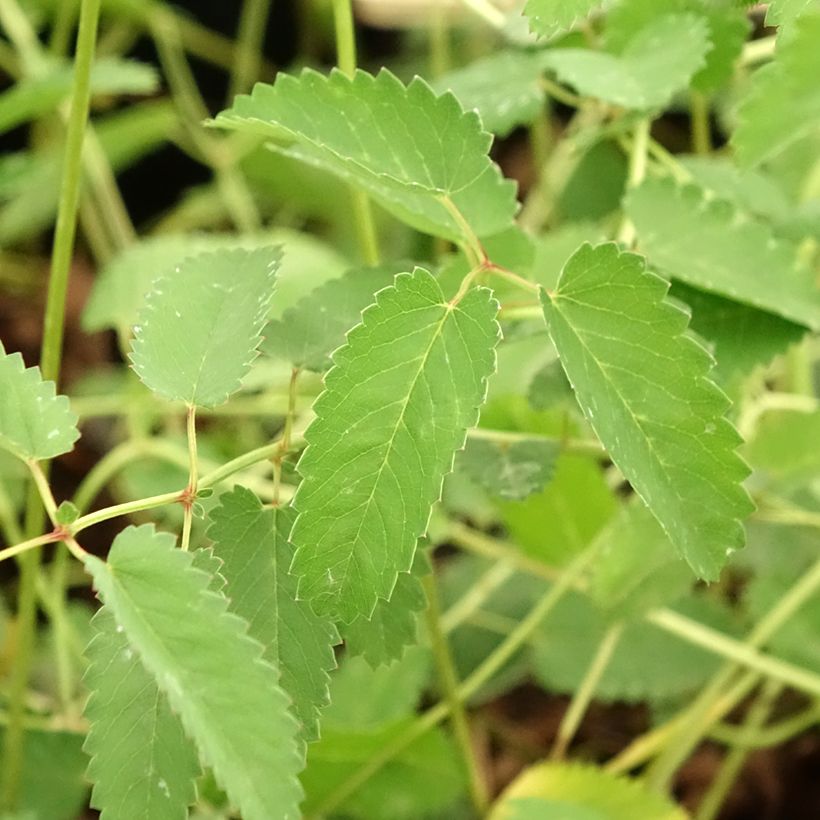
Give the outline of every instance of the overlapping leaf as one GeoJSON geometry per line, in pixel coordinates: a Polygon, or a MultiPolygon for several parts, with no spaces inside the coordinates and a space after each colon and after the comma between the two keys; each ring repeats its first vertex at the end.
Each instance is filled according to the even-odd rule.
{"type": "Polygon", "coordinates": [[[115,820],[126,817],[136,820],[184,820],[188,815],[188,807],[196,798],[195,780],[201,774],[196,752],[186,736],[179,719],[172,712],[166,698],[129,644],[125,634],[104,606],[93,619],[96,633],[87,650],[90,663],[84,679],[91,693],[85,712],[91,726],[84,748],[91,758],[87,777],[94,783],[91,805],[100,810],[103,820],[115,820]]]}
{"type": "Polygon", "coordinates": [[[816,0],[772,0],[768,4],[767,12],[765,21],[767,26],[780,26],[789,23],[813,5],[816,5],[816,0]]]}
{"type": "Polygon", "coordinates": [[[725,396],[707,377],[712,363],[706,351],[687,334],[687,315],[665,299],[668,283],[648,271],[641,256],[619,252],[615,244],[582,247],[567,263],[555,292],[542,297],[545,316],[560,357],[586,417],[615,462],[667,532],[676,548],[700,577],[715,580],[730,553],[745,543],[741,521],[752,509],[751,501],[741,484],[749,471],[734,451],[741,439],[724,416],[729,404],[725,396]]]}
{"type": "Polygon", "coordinates": [[[288,573],[294,549],[288,540],[294,516],[290,508],[266,509],[252,492],[241,486],[220,497],[220,506],[212,512],[208,536],[213,540],[215,554],[222,562],[221,572],[227,580],[226,594],[231,602],[231,610],[248,621],[250,635],[265,647],[265,658],[281,671],[281,686],[293,701],[293,710],[301,725],[304,739],[314,741],[318,736],[318,710],[328,702],[328,671],[336,667],[333,646],[340,640],[333,623],[315,615],[307,603],[296,599],[296,579],[288,573]]]}
{"type": "Polygon", "coordinates": [[[658,269],[690,285],[752,306],[814,329],[820,329],[820,291],[810,268],[799,263],[795,246],[774,236],[771,230],[759,223],[744,218],[727,202],[708,198],[697,186],[680,186],[668,179],[649,179],[629,194],[625,202],[626,211],[636,228],[640,247],[658,269]]]}
{"type": "Polygon", "coordinates": [[[805,135],[820,132],[820,87],[817,82],[820,71],[820,51],[816,48],[820,37],[820,10],[803,14],[794,21],[792,35],[780,41],[775,59],[758,70],[752,78],[750,88],[740,104],[737,114],[737,127],[732,137],[739,162],[748,165],[758,164],[778,154],[805,135]]]}
{"type": "Polygon", "coordinates": [[[359,70],[352,79],[336,69],[328,77],[307,69],[297,77],[281,73],[274,85],[257,84],[252,95],[237,97],[233,108],[217,116],[216,125],[251,132],[273,139],[281,152],[322,168],[364,188],[387,209],[417,229],[455,240],[463,239],[463,228],[444,201],[449,200],[478,235],[492,234],[509,227],[516,210],[514,185],[504,179],[487,154],[491,141],[474,113],[464,113],[453,95],[437,96],[423,80],[416,78],[406,87],[386,69],[374,77],[359,70]]]}
{"type": "Polygon", "coordinates": [[[463,445],[467,428],[475,424],[486,390],[486,380],[493,371],[499,330],[496,320],[497,304],[485,288],[471,289],[457,305],[448,303],[434,277],[420,268],[412,274],[399,274],[393,286],[379,292],[377,303],[364,312],[361,324],[349,333],[347,344],[337,351],[322,394],[314,406],[317,417],[306,432],[307,448],[298,465],[303,479],[293,503],[299,514],[291,538],[297,550],[291,570],[300,578],[299,596],[311,600],[315,608],[348,623],[358,616],[370,617],[378,598],[389,598],[399,572],[410,569],[417,540],[424,533],[433,503],[439,498],[443,478],[452,467],[455,451],[463,445]]]}
{"type": "Polygon", "coordinates": [[[223,250],[186,259],[172,275],[156,281],[140,315],[140,325],[134,329],[135,339],[131,356],[134,369],[148,387],[168,399],[185,401],[189,405],[212,407],[222,403],[239,388],[256,355],[274,291],[275,278],[281,255],[279,248],[262,248],[253,251],[223,250]]]}
{"type": "Polygon", "coordinates": [[[66,396],[56,395],[54,383],[42,379],[39,368],[26,368],[20,353],[8,354],[0,341],[0,447],[9,451],[21,459],[49,459],[70,451],[79,436],[77,428],[77,417],[71,410],[66,396]]]}
{"type": "Polygon", "coordinates": [[[301,762],[296,743],[297,724],[290,714],[288,699],[279,686],[279,672],[262,659],[263,647],[247,635],[247,622],[227,611],[228,600],[209,589],[212,577],[192,565],[193,556],[174,548],[174,538],[148,526],[125,529],[115,540],[106,563],[89,554],[84,561],[94,580],[95,587],[144,665],[195,742],[204,764],[211,767],[231,800],[248,820],[297,817],[300,791],[296,777],[301,762]]]}
{"type": "Polygon", "coordinates": [[[705,65],[705,56],[711,48],[706,21],[696,14],[665,15],[639,31],[619,55],[585,49],[555,49],[544,56],[544,64],[554,70],[560,80],[572,86],[582,95],[594,97],[623,107],[641,110],[665,106],[673,93],[687,86],[696,72],[705,65]]]}
{"type": "Polygon", "coordinates": [[[548,37],[570,28],[578,21],[584,18],[603,3],[603,0],[528,0],[523,13],[529,18],[530,27],[533,32],[548,37]]]}

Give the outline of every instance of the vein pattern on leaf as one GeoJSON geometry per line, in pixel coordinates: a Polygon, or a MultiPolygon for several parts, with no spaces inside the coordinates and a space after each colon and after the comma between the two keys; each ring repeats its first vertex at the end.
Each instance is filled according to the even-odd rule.
{"type": "Polygon", "coordinates": [[[820,39],[820,9],[800,16],[794,22],[792,35],[780,41],[775,60],[756,71],[752,78],[748,93],[741,102],[737,114],[738,125],[732,137],[739,162],[748,165],[758,164],[777,154],[802,137],[820,131],[820,85],[817,79],[820,74],[820,50],[816,47],[820,39]]]}
{"type": "Polygon", "coordinates": [[[62,395],[57,395],[54,383],[42,379],[39,367],[26,368],[20,353],[8,354],[0,342],[0,447],[9,451],[21,459],[49,459],[70,451],[78,438],[77,417],[70,409],[68,398],[62,395]]]}
{"type": "Polygon", "coordinates": [[[194,556],[175,548],[173,535],[155,532],[152,526],[129,527],[116,537],[106,563],[89,554],[84,561],[97,590],[170,705],[197,746],[203,763],[211,767],[230,800],[248,820],[295,820],[301,793],[296,775],[301,765],[296,739],[298,727],[289,710],[289,702],[279,685],[279,671],[262,659],[263,647],[247,635],[248,623],[228,610],[228,600],[211,589],[213,578],[193,565],[194,556]]]}
{"type": "Polygon", "coordinates": [[[628,194],[625,205],[626,211],[636,228],[641,248],[660,270],[695,287],[745,303],[817,330],[820,329],[820,291],[810,268],[798,263],[796,247],[787,241],[779,239],[763,224],[741,216],[728,201],[710,199],[695,185],[680,186],[668,179],[649,179],[628,194]]]}
{"type": "Polygon", "coordinates": [[[438,95],[419,77],[406,86],[385,69],[375,77],[359,70],[352,79],[336,69],[328,77],[308,69],[296,77],[280,73],[274,85],[257,84],[250,96],[238,96],[233,107],[216,118],[218,126],[256,133],[273,139],[279,151],[331,172],[364,188],[386,208],[417,229],[457,240],[462,238],[462,228],[441,200],[448,197],[479,236],[494,233],[509,227],[516,212],[515,185],[505,180],[487,154],[492,138],[482,131],[479,119],[473,112],[464,113],[453,94],[438,95]]]}
{"type": "Polygon", "coordinates": [[[133,366],[140,378],[149,388],[168,399],[184,401],[192,405],[211,407],[224,403],[241,385],[241,381],[255,358],[262,339],[261,333],[269,312],[282,251],[269,247],[254,250],[226,249],[185,259],[172,276],[156,280],[140,315],[140,325],[134,328],[135,337],[131,357],[133,366]]]}
{"type": "Polygon", "coordinates": [[[84,679],[91,693],[85,712],[91,726],[83,749],[91,756],[87,777],[94,783],[91,805],[100,810],[102,820],[118,820],[125,817],[135,820],[184,820],[188,815],[188,807],[196,798],[195,780],[201,772],[195,749],[153,678],[144,667],[106,606],[92,620],[97,633],[86,650],[90,663],[84,679]]]}
{"type": "Polygon", "coordinates": [[[299,514],[291,538],[297,549],[292,570],[300,578],[299,596],[311,600],[317,612],[331,614],[348,623],[358,616],[370,617],[378,598],[390,598],[398,573],[410,569],[417,540],[424,533],[433,503],[439,498],[444,475],[452,469],[455,451],[463,445],[467,428],[474,425],[486,393],[486,381],[495,367],[495,349],[500,333],[496,320],[497,304],[486,288],[471,289],[457,305],[448,304],[437,282],[426,270],[418,269],[412,274],[399,274],[393,286],[378,293],[376,304],[364,311],[362,324],[350,331],[346,345],[337,351],[322,394],[314,405],[317,417],[306,432],[307,447],[297,467],[304,479],[292,503],[299,514]]]}
{"type": "Polygon", "coordinates": [[[304,740],[316,740],[319,734],[318,709],[328,704],[328,672],[336,667],[333,646],[341,641],[333,623],[314,614],[308,603],[296,599],[297,579],[287,573],[293,556],[293,548],[288,539],[295,515],[290,508],[265,508],[252,492],[240,486],[220,497],[220,506],[212,512],[208,536],[213,540],[215,553],[222,561],[222,573],[227,579],[226,593],[231,602],[231,610],[249,622],[249,635],[265,646],[265,658],[280,669],[282,687],[292,700],[294,713],[301,725],[304,740]]]}
{"type": "Polygon", "coordinates": [[[728,399],[708,377],[712,358],[687,332],[688,315],[665,299],[669,284],[646,269],[642,256],[619,252],[614,243],[595,246],[584,245],[566,264],[556,292],[551,296],[541,293],[544,312],[554,343],[586,417],[615,462],[668,533],[674,546],[701,578],[715,580],[730,553],[744,544],[743,518],[754,508],[741,483],[750,472],[734,450],[742,440],[724,415],[729,405],[728,399]]]}

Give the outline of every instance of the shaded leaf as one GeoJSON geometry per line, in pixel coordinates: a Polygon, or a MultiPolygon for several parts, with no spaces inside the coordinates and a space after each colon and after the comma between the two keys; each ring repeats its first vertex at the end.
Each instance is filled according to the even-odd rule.
{"type": "Polygon", "coordinates": [[[257,353],[263,327],[268,315],[281,253],[277,248],[264,248],[253,251],[223,250],[186,259],[171,276],[156,280],[140,314],[140,326],[136,327],[131,357],[134,369],[148,387],[168,399],[185,401],[189,405],[212,407],[225,402],[239,387],[257,353]]]}
{"type": "Polygon", "coordinates": [[[687,316],[666,299],[667,283],[647,270],[642,256],[620,252],[614,244],[582,247],[565,266],[556,293],[541,296],[551,336],[585,415],[614,461],[668,533],[677,550],[701,578],[715,580],[730,553],[745,543],[741,521],[754,507],[741,484],[749,471],[734,451],[741,439],[724,416],[730,402],[708,377],[712,362],[704,349],[686,334],[687,316]]]}
{"type": "Polygon", "coordinates": [[[294,713],[299,721],[306,741],[318,738],[318,710],[328,703],[328,671],[336,667],[333,646],[341,641],[333,623],[314,614],[308,603],[296,599],[296,579],[287,573],[294,553],[288,538],[295,515],[290,508],[264,508],[259,500],[250,490],[237,486],[234,490],[221,496],[219,506],[210,515],[211,524],[206,534],[214,543],[214,553],[222,562],[221,572],[227,580],[226,596],[230,599],[231,610],[249,622],[249,634],[265,647],[265,659],[280,670],[282,687],[292,700],[294,713]]]}
{"type": "Polygon", "coordinates": [[[550,37],[562,31],[569,29],[577,22],[586,17],[593,11],[603,4],[603,0],[528,0],[523,12],[529,19],[531,31],[540,35],[550,37]]]}
{"type": "Polygon", "coordinates": [[[478,236],[499,232],[510,225],[516,210],[513,182],[505,181],[487,154],[491,140],[481,129],[477,115],[463,112],[452,94],[438,96],[418,77],[406,87],[385,68],[375,77],[359,70],[352,79],[336,69],[327,77],[306,68],[297,78],[280,72],[274,85],[256,84],[252,95],[236,97],[233,108],[220,114],[215,121],[218,126],[255,133],[273,140],[283,153],[319,167],[361,186],[387,209],[417,229],[455,240],[464,239],[463,229],[442,200],[448,197],[478,236]]]}
{"type": "Polygon", "coordinates": [[[495,366],[495,346],[498,340],[497,305],[487,289],[473,288],[457,305],[448,304],[433,276],[419,268],[414,273],[397,275],[394,286],[380,291],[376,304],[363,312],[362,323],[348,334],[347,344],[334,354],[334,365],[325,378],[325,391],[313,405],[317,416],[305,434],[308,446],[297,465],[303,480],[292,503],[299,513],[291,538],[297,550],[291,570],[300,578],[299,595],[310,600],[316,610],[348,623],[358,616],[370,617],[378,598],[389,598],[399,572],[409,570],[418,538],[424,533],[433,503],[440,497],[443,477],[451,470],[455,451],[464,444],[466,429],[475,424],[486,390],[486,381],[495,366]]]}
{"type": "Polygon", "coordinates": [[[296,742],[297,724],[290,714],[288,700],[280,688],[278,671],[262,659],[263,647],[247,635],[247,622],[227,611],[228,600],[210,590],[211,576],[192,566],[193,556],[174,548],[174,538],[147,526],[127,528],[116,537],[106,563],[89,554],[84,559],[102,601],[109,607],[125,635],[199,749],[202,762],[212,768],[234,804],[248,820],[298,817],[299,788],[295,776],[301,765],[296,742]]]}
{"type": "Polygon", "coordinates": [[[8,354],[0,341],[0,446],[23,460],[39,460],[50,459],[72,450],[74,443],[79,437],[77,426],[77,416],[71,411],[67,397],[57,394],[54,383],[42,379],[39,367],[26,368],[20,353],[8,354]]]}

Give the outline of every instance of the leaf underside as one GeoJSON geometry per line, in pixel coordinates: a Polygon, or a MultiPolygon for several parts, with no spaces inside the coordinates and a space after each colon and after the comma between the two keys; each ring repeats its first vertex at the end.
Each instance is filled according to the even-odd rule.
{"type": "Polygon", "coordinates": [[[455,452],[463,445],[467,428],[474,425],[486,393],[486,380],[494,370],[499,328],[495,318],[498,306],[487,289],[471,289],[456,306],[448,303],[432,274],[418,268],[414,273],[398,275],[393,286],[379,292],[377,302],[363,313],[362,323],[348,334],[347,344],[334,354],[334,367],[327,373],[324,392],[313,406],[317,416],[305,434],[308,445],[297,467],[303,479],[292,504],[299,514],[291,538],[297,550],[291,571],[299,577],[299,597],[310,600],[316,610],[348,623],[358,616],[370,617],[378,599],[390,597],[399,572],[410,570],[417,541],[426,529],[432,504],[439,499],[444,476],[451,470],[455,452]]]}
{"type": "Polygon", "coordinates": [[[290,713],[288,699],[279,686],[279,671],[262,659],[263,647],[247,635],[247,622],[227,610],[227,598],[209,589],[214,579],[193,565],[194,556],[175,548],[173,536],[155,532],[152,526],[129,527],[116,537],[106,563],[89,554],[84,560],[99,595],[110,611],[196,745],[204,765],[210,766],[230,799],[248,820],[284,820],[298,817],[300,790],[296,775],[302,763],[296,741],[297,725],[290,713]]]}
{"type": "Polygon", "coordinates": [[[147,297],[136,328],[131,357],[133,367],[142,381],[152,390],[168,399],[183,401],[190,405],[212,407],[223,403],[237,390],[256,356],[263,326],[268,316],[281,254],[280,248],[268,247],[251,251],[226,249],[188,258],[180,264],[172,275],[157,280],[147,297]]]}
{"type": "Polygon", "coordinates": [[[665,298],[669,284],[647,270],[642,256],[619,252],[614,243],[593,247],[585,245],[567,262],[555,294],[541,293],[545,317],[563,365],[585,415],[616,464],[665,529],[679,553],[702,579],[715,580],[730,553],[744,544],[742,520],[754,508],[741,483],[750,472],[734,450],[742,440],[724,416],[730,402],[708,377],[712,362],[707,352],[686,333],[688,316],[665,298]]]}

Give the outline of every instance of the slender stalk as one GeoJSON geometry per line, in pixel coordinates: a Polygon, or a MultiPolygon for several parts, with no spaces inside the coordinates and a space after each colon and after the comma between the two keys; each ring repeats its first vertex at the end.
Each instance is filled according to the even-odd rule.
{"type": "Polygon", "coordinates": [[[26,552],[31,549],[57,541],[59,538],[52,533],[48,533],[22,542],[0,550],[0,562],[26,552]]]}
{"type": "Polygon", "coordinates": [[[445,4],[436,4],[431,13],[429,33],[430,51],[430,70],[432,79],[437,79],[450,69],[451,62],[449,24],[449,10],[445,4]]]}
{"type": "Polygon", "coordinates": [[[261,64],[261,53],[263,49],[266,27],[270,11],[271,0],[245,0],[242,9],[236,41],[236,53],[232,68],[228,96],[229,105],[236,95],[248,91],[253,83],[259,76],[261,64]]]}
{"type": "MultiPolygon", "coordinates": [[[[631,189],[640,185],[646,175],[651,126],[650,118],[644,118],[635,125],[629,160],[627,187],[631,189]]],[[[625,213],[616,239],[627,247],[631,247],[634,243],[636,238],[635,226],[625,213]]]]}
{"type": "Polygon", "coordinates": [[[273,502],[275,506],[279,504],[282,472],[282,464],[284,459],[290,451],[292,434],[298,394],[297,389],[298,377],[300,372],[299,368],[293,368],[289,385],[289,396],[288,409],[285,419],[283,430],[276,453],[272,459],[273,473],[273,502]]]}
{"type": "Polygon", "coordinates": [[[493,592],[505,583],[515,574],[516,570],[508,561],[498,561],[471,585],[470,590],[454,604],[442,615],[441,622],[443,631],[448,634],[467,621],[476,613],[493,592]]]}
{"type": "Polygon", "coordinates": [[[462,4],[469,10],[493,28],[497,30],[503,29],[506,24],[506,17],[503,12],[498,9],[488,0],[461,0],[462,4]]]}
{"type": "Polygon", "coordinates": [[[469,779],[471,799],[474,807],[481,817],[485,814],[489,805],[489,794],[473,746],[467,713],[458,693],[458,677],[442,623],[442,616],[435,576],[431,574],[425,577],[423,582],[428,602],[426,613],[427,630],[436,664],[443,696],[448,708],[453,730],[463,758],[469,779]]]}
{"type": "Polygon", "coordinates": [[[183,491],[175,491],[107,507],[93,512],[79,518],[67,529],[73,536],[90,527],[108,520],[180,502],[183,491]]]}
{"type": "Polygon", "coordinates": [[[196,429],[196,407],[192,405],[187,409],[186,423],[189,463],[189,480],[184,495],[183,505],[184,509],[183,529],[181,543],[181,549],[186,552],[189,548],[194,505],[198,490],[198,463],[196,429]]]}
{"type": "Polygon", "coordinates": [[[691,136],[691,143],[693,152],[699,155],[706,155],[711,153],[713,147],[709,117],[710,113],[709,101],[706,95],[700,91],[692,90],[690,94],[691,136]]]}
{"type": "Polygon", "coordinates": [[[593,698],[597,687],[614,653],[623,631],[623,623],[619,622],[609,627],[602,640],[579,687],[574,694],[568,709],[562,720],[554,743],[550,753],[550,758],[557,761],[564,757],[574,737],[593,698]]]}
{"type": "Polygon", "coordinates": [[[49,49],[51,53],[57,56],[65,55],[69,47],[72,29],[75,23],[78,9],[77,0],[64,0],[56,5],[54,20],[49,39],[49,49]]]}
{"type": "Polygon", "coordinates": [[[732,724],[718,724],[712,727],[709,733],[710,739],[737,748],[743,748],[750,750],[769,748],[782,744],[820,723],[820,702],[816,702],[799,713],[763,728],[750,732],[746,726],[736,726],[732,724]]]}
{"type": "MultiPolygon", "coordinates": [[[[346,74],[351,77],[355,74],[357,63],[356,41],[351,0],[333,0],[333,10],[338,66],[346,74]]],[[[380,258],[378,239],[371,202],[364,192],[351,186],[351,198],[357,235],[362,257],[368,265],[378,265],[380,258]]]]}

